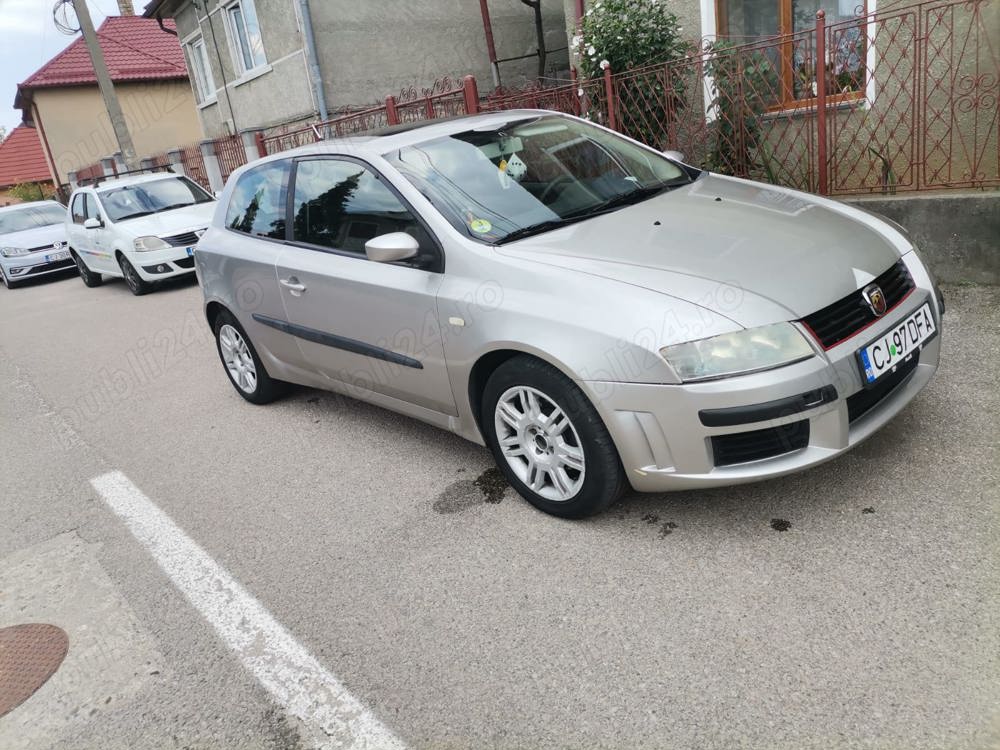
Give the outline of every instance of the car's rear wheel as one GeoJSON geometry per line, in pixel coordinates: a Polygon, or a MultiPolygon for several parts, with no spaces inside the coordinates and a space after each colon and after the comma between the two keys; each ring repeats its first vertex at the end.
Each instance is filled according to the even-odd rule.
{"type": "Polygon", "coordinates": [[[553,515],[571,518],[585,517],[604,510],[621,496],[627,483],[616,448],[598,413],[582,391],[567,377],[556,369],[534,357],[519,355],[504,362],[490,375],[483,393],[481,419],[484,435],[499,467],[518,492],[537,508],[553,515]]]}
{"type": "Polygon", "coordinates": [[[214,328],[219,355],[227,375],[239,394],[249,402],[257,404],[266,404],[283,395],[287,388],[287,384],[269,376],[252,344],[242,327],[229,312],[223,311],[216,318],[214,328]]]}
{"type": "Polygon", "coordinates": [[[137,296],[145,295],[153,290],[153,285],[149,282],[143,280],[128,259],[123,255],[118,255],[118,261],[126,283],[132,293],[137,296]]]}
{"type": "Polygon", "coordinates": [[[103,280],[102,275],[94,272],[90,270],[80,256],[75,251],[72,255],[84,285],[91,288],[100,286],[103,280]]]}

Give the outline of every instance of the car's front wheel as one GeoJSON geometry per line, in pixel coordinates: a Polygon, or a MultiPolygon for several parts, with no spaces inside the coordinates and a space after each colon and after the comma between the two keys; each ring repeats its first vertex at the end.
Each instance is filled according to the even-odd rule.
{"type": "Polygon", "coordinates": [[[507,360],[494,371],[488,380],[483,394],[481,420],[484,435],[499,467],[518,492],[537,508],[553,515],[570,518],[584,517],[604,510],[622,495],[627,483],[617,450],[599,414],[582,391],[563,373],[534,357],[519,355],[507,360]]]}
{"type": "Polygon", "coordinates": [[[227,375],[239,394],[249,402],[257,404],[266,404],[283,395],[287,387],[286,383],[271,378],[264,367],[256,351],[242,327],[228,311],[222,311],[215,320],[214,329],[219,355],[227,375]]]}
{"type": "Polygon", "coordinates": [[[0,279],[5,287],[9,289],[13,289],[18,286],[18,282],[12,281],[0,267],[0,279]]]}
{"type": "Polygon", "coordinates": [[[79,255],[74,252],[73,257],[82,280],[85,285],[90,288],[101,286],[103,280],[100,273],[96,273],[90,270],[79,255]]]}
{"type": "Polygon", "coordinates": [[[142,279],[134,267],[124,255],[118,255],[118,261],[125,281],[130,290],[134,295],[139,296],[149,293],[153,288],[153,284],[142,279]]]}

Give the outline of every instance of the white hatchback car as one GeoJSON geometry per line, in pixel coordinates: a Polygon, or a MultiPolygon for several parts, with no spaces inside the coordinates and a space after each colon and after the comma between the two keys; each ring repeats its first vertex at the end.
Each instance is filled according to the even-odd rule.
{"type": "Polygon", "coordinates": [[[13,288],[25,280],[47,274],[64,270],[73,266],[66,244],[65,225],[66,208],[53,200],[20,204],[0,209],[0,279],[7,288],[13,288]]]}
{"type": "Polygon", "coordinates": [[[170,173],[145,173],[113,178],[78,188],[71,197],[66,229],[70,250],[84,282],[89,288],[102,284],[102,274],[122,277],[134,295],[142,295],[152,290],[154,284],[165,279],[194,272],[194,248],[214,213],[216,201],[210,194],[188,178],[170,173]]]}

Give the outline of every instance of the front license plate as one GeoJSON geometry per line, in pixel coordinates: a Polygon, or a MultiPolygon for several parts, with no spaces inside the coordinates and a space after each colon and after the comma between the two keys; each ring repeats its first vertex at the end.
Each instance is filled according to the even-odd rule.
{"type": "Polygon", "coordinates": [[[193,247],[187,247],[186,250],[186,255],[190,257],[194,255],[194,252],[195,248],[193,247]]]}
{"type": "Polygon", "coordinates": [[[70,257],[69,251],[62,251],[55,253],[49,254],[45,256],[45,263],[60,261],[66,259],[70,257]]]}
{"type": "Polygon", "coordinates": [[[937,333],[929,302],[925,304],[875,341],[858,351],[857,354],[866,384],[873,384],[882,376],[890,372],[900,363],[908,359],[937,333]]]}

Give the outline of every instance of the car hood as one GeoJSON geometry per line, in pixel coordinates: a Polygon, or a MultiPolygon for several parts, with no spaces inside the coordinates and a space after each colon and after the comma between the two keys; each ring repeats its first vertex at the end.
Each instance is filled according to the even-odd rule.
{"type": "Polygon", "coordinates": [[[57,242],[66,243],[66,234],[65,225],[60,223],[41,227],[37,227],[17,232],[0,235],[0,246],[7,247],[14,247],[30,249],[51,245],[57,242]]]}
{"type": "Polygon", "coordinates": [[[169,236],[207,227],[214,214],[217,203],[214,201],[122,221],[116,225],[119,230],[134,237],[154,235],[159,236],[169,236]]]}
{"type": "Polygon", "coordinates": [[[746,327],[806,316],[868,283],[898,260],[901,254],[889,237],[897,232],[881,222],[840,204],[781,188],[714,175],[704,175],[694,182],[633,206],[498,248],[499,252],[605,277],[667,294],[706,307],[746,327]]]}

